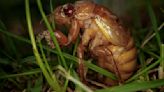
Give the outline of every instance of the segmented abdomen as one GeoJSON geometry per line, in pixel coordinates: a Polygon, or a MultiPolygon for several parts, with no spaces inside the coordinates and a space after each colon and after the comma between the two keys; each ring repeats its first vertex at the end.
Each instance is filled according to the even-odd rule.
{"type": "Polygon", "coordinates": [[[116,46],[112,45],[107,48],[110,49],[111,53],[112,51],[113,60],[114,61],[110,62],[107,63],[111,63],[109,67],[108,65],[108,69],[113,72],[115,73],[119,80],[120,81],[122,82],[126,80],[132,75],[135,70],[137,65],[136,60],[136,53],[137,53],[136,49],[134,45],[133,39],[131,38],[128,43],[126,47],[124,47],[116,46]],[[112,62],[113,63],[115,64],[113,66],[112,62]]]}

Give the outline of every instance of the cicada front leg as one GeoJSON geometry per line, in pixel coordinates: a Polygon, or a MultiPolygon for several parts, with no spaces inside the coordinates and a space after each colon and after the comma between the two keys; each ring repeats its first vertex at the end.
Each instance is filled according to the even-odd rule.
{"type": "Polygon", "coordinates": [[[78,21],[74,19],[74,20],[71,21],[71,27],[69,31],[68,38],[68,43],[66,44],[70,44],[70,43],[75,41],[77,38],[79,34],[80,28],[78,21]]]}
{"type": "MultiPolygon", "coordinates": [[[[54,30],[54,34],[60,46],[66,46],[68,42],[68,40],[66,36],[60,31],[56,30],[55,32],[54,30]]],[[[49,32],[47,31],[48,30],[44,31],[40,34],[38,36],[39,39],[41,40],[45,38],[45,39],[47,43],[51,48],[55,48],[55,46],[53,42],[49,32]]]]}
{"type": "MultiPolygon", "coordinates": [[[[60,31],[59,30],[55,30],[54,33],[55,37],[56,37],[58,42],[60,46],[66,46],[70,44],[70,43],[75,41],[79,34],[80,27],[79,26],[77,21],[76,20],[72,20],[71,24],[71,28],[69,30],[68,37],[60,31]]],[[[55,48],[55,46],[53,42],[49,32],[47,31],[48,30],[44,31],[40,34],[37,36],[41,39],[45,38],[45,40],[46,40],[48,45],[52,48],[55,48]]]]}

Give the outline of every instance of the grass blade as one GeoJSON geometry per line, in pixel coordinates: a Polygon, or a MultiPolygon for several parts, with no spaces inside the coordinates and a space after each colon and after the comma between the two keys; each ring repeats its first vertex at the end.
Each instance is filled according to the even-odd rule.
{"type": "Polygon", "coordinates": [[[158,30],[158,26],[155,14],[151,6],[151,1],[149,0],[147,0],[147,5],[148,11],[152,25],[153,29],[154,30],[156,35],[155,36],[157,40],[157,42],[160,48],[161,42],[160,35],[159,34],[157,30],[158,30]]]}
{"type": "Polygon", "coordinates": [[[61,89],[57,81],[55,75],[54,77],[55,81],[52,80],[52,77],[54,76],[50,76],[46,69],[45,68],[45,67],[40,56],[37,48],[35,39],[32,26],[31,18],[29,4],[29,0],[26,0],[25,2],[26,16],[26,17],[28,28],[29,33],[33,49],[33,52],[36,58],[36,60],[44,75],[47,80],[47,81],[53,89],[54,90],[58,91],[56,92],[61,92],[61,89]]]}
{"type": "Polygon", "coordinates": [[[155,87],[163,86],[164,84],[164,79],[160,79],[162,80],[147,81],[143,81],[137,82],[133,83],[135,82],[127,84],[120,86],[118,86],[110,88],[103,89],[95,91],[96,92],[133,92],[140,91],[152,88],[157,88],[155,87]]]}
{"type": "Polygon", "coordinates": [[[129,82],[133,80],[134,79],[135,79],[141,75],[154,67],[160,63],[161,59],[159,59],[152,64],[141,71],[136,74],[128,80],[125,82],[129,82]]]}
{"type": "Polygon", "coordinates": [[[164,44],[161,44],[161,52],[159,53],[161,53],[160,57],[162,58],[161,63],[160,62],[161,68],[162,66],[164,71],[164,44]]]}
{"type": "Polygon", "coordinates": [[[60,57],[61,57],[62,65],[63,63],[64,68],[68,69],[68,67],[64,58],[61,51],[60,47],[54,34],[53,30],[50,25],[48,21],[44,12],[43,13],[42,3],[41,5],[41,0],[37,0],[38,7],[42,16],[45,23],[47,27],[51,37],[53,41],[58,52],[60,57]]]}
{"type": "Polygon", "coordinates": [[[13,77],[17,77],[22,76],[35,74],[43,72],[39,69],[34,69],[36,70],[31,70],[23,73],[15,74],[5,75],[1,75],[0,78],[1,79],[13,77]]]}
{"type": "Polygon", "coordinates": [[[161,60],[159,68],[159,79],[164,79],[164,44],[161,44],[161,47],[160,56],[162,60],[161,60]]]}
{"type": "Polygon", "coordinates": [[[73,82],[78,85],[80,85],[78,86],[84,89],[82,90],[85,90],[87,92],[93,92],[91,89],[76,79],[74,78],[68,73],[66,71],[63,67],[59,66],[58,65],[58,69],[63,72],[61,74],[69,80],[73,82]]]}

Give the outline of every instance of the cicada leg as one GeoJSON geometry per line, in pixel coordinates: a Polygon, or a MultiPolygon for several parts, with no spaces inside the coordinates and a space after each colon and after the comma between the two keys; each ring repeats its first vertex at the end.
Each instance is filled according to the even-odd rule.
{"type": "Polygon", "coordinates": [[[68,40],[67,44],[71,44],[70,43],[75,41],[77,38],[79,34],[80,29],[79,24],[77,20],[72,20],[71,24],[71,28],[69,29],[68,40]]]}
{"type": "Polygon", "coordinates": [[[97,62],[99,66],[110,71],[111,72],[115,73],[115,74],[118,79],[119,80],[113,80],[109,78],[104,78],[103,81],[105,84],[110,85],[115,85],[119,82],[123,82],[122,81],[120,77],[120,75],[117,64],[114,59],[113,56],[112,52],[105,46],[98,46],[100,47],[96,47],[92,50],[94,51],[94,56],[95,54],[98,58],[98,62],[97,62]]]}
{"type": "Polygon", "coordinates": [[[87,84],[86,77],[86,73],[84,64],[83,60],[84,56],[84,47],[81,42],[78,46],[77,51],[77,57],[79,58],[78,63],[79,67],[78,65],[78,71],[80,78],[80,79],[83,83],[87,84]]]}
{"type": "MultiPolygon", "coordinates": [[[[60,46],[66,46],[68,42],[68,40],[66,36],[61,32],[57,30],[54,32],[54,34],[60,46]]],[[[44,37],[47,43],[51,48],[55,48],[55,46],[53,42],[49,32],[46,30],[47,31],[43,31],[40,35],[39,33],[38,37],[41,41],[44,37]]]]}

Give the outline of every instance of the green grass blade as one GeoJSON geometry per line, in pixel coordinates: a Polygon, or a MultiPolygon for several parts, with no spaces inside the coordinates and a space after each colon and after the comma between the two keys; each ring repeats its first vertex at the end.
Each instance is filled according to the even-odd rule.
{"type": "Polygon", "coordinates": [[[157,42],[160,48],[161,43],[161,39],[159,34],[157,30],[158,30],[158,26],[155,14],[151,6],[151,0],[147,0],[147,5],[148,11],[152,25],[153,29],[154,30],[156,35],[155,36],[157,40],[157,42]]]}
{"type": "MultiPolygon", "coordinates": [[[[140,52],[139,56],[139,60],[141,65],[141,69],[145,69],[146,67],[145,57],[143,53],[144,52],[140,52]]],[[[143,75],[146,80],[148,79],[148,73],[146,71],[143,75]]]]}
{"type": "Polygon", "coordinates": [[[162,80],[147,81],[137,82],[133,83],[135,82],[127,84],[120,86],[118,86],[110,88],[103,89],[95,91],[96,92],[133,92],[140,91],[152,88],[161,87],[159,86],[164,86],[164,79],[160,79],[162,80]]]}
{"type": "Polygon", "coordinates": [[[36,70],[31,70],[23,73],[15,74],[5,75],[1,75],[0,78],[1,79],[13,77],[17,77],[22,76],[35,74],[43,72],[39,69],[34,69],[36,70]]]}
{"type": "MultiPolygon", "coordinates": [[[[50,10],[53,15],[53,3],[52,3],[52,0],[50,0],[50,10]]],[[[52,28],[55,29],[55,22],[54,21],[52,21],[52,28]]],[[[53,20],[54,18],[52,18],[53,20]]],[[[53,16],[52,16],[53,17],[53,16]]]]}
{"type": "Polygon", "coordinates": [[[156,61],[155,62],[144,69],[136,74],[126,81],[127,82],[129,82],[135,79],[149,70],[153,68],[160,63],[161,59],[159,59],[156,61]]]}
{"type": "Polygon", "coordinates": [[[53,75],[52,68],[51,70],[47,60],[43,50],[43,48],[40,40],[38,40],[39,45],[42,56],[43,60],[48,71],[51,77],[52,75],[53,77],[53,75]]]}
{"type": "Polygon", "coordinates": [[[140,50],[146,53],[155,58],[159,59],[160,57],[158,55],[153,52],[148,50],[149,49],[144,48],[140,48],[140,50]]]}
{"type": "Polygon", "coordinates": [[[44,75],[47,80],[47,81],[53,89],[54,90],[58,91],[56,92],[61,92],[61,89],[57,81],[58,80],[53,81],[52,78],[53,77],[55,78],[53,79],[57,79],[54,77],[56,76],[50,76],[45,68],[45,67],[39,54],[36,44],[34,35],[32,26],[31,17],[29,5],[29,0],[26,0],[25,3],[26,18],[28,27],[29,34],[31,41],[33,49],[33,52],[36,58],[36,60],[44,75]]]}
{"type": "Polygon", "coordinates": [[[163,71],[164,69],[164,44],[161,44],[161,50],[160,54],[161,52],[160,56],[162,59],[160,64],[162,68],[163,66],[163,71]]]}
{"type": "Polygon", "coordinates": [[[0,29],[0,33],[1,32],[6,35],[10,36],[17,39],[18,40],[19,40],[26,43],[31,44],[31,41],[27,39],[25,39],[25,38],[14,34],[7,31],[3,29],[0,29]]]}
{"type": "MultiPolygon", "coordinates": [[[[112,73],[98,66],[93,64],[94,63],[90,63],[86,61],[84,61],[84,64],[90,69],[97,72],[110,78],[115,80],[116,78],[116,76],[112,73]]],[[[73,61],[75,62],[73,63],[78,63],[78,58],[66,53],[63,53],[63,55],[64,57],[73,61]]],[[[44,48],[48,50],[49,50],[54,53],[59,54],[55,51],[52,51],[52,50],[48,48],[44,48]]]]}
{"type": "Polygon", "coordinates": [[[80,41],[80,39],[78,38],[75,43],[73,51],[73,54],[71,55],[75,56],[76,54],[78,45],[80,41]]]}
{"type": "MultiPolygon", "coordinates": [[[[153,33],[153,34],[147,37],[142,43],[141,48],[142,48],[153,38],[156,34],[157,33],[153,33]]],[[[164,22],[158,27],[158,31],[160,31],[164,26],[164,22]]]]}
{"type": "Polygon", "coordinates": [[[88,68],[95,71],[108,77],[114,80],[116,80],[117,79],[115,75],[113,73],[106,71],[108,70],[103,69],[100,67],[98,67],[98,66],[88,62],[88,61],[83,62],[88,66],[88,68]]]}
{"type": "Polygon", "coordinates": [[[78,86],[84,89],[82,90],[85,90],[87,92],[93,92],[90,88],[82,83],[78,80],[73,77],[68,73],[67,72],[62,66],[58,66],[58,69],[63,73],[61,73],[63,76],[64,77],[78,85],[80,85],[78,86]]]}
{"type": "Polygon", "coordinates": [[[160,54],[160,58],[162,59],[160,63],[159,70],[159,79],[164,79],[164,44],[161,44],[161,48],[160,51],[161,49],[160,54]]]}
{"type": "Polygon", "coordinates": [[[40,12],[47,27],[51,37],[55,45],[55,49],[56,48],[58,52],[60,57],[61,57],[62,65],[63,63],[64,68],[68,69],[68,67],[64,58],[61,51],[60,47],[54,34],[53,30],[50,25],[48,21],[44,12],[43,13],[42,3],[41,5],[41,0],[37,0],[38,7],[40,12]]]}

